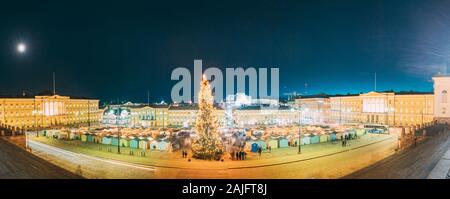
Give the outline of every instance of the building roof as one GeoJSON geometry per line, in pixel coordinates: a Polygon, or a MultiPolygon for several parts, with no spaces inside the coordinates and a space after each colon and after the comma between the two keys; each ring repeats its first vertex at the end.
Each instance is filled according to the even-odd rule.
{"type": "Polygon", "coordinates": [[[307,95],[297,96],[296,99],[303,99],[318,98],[329,98],[329,96],[331,96],[324,93],[320,93],[322,94],[307,95]]]}
{"type": "Polygon", "coordinates": [[[287,106],[279,106],[278,109],[281,110],[291,110],[291,107],[287,106]]]}
{"type": "Polygon", "coordinates": [[[396,96],[397,95],[422,95],[431,94],[431,95],[435,93],[433,92],[426,92],[410,91],[401,91],[399,92],[394,92],[396,96]]]}
{"type": "MultiPolygon", "coordinates": [[[[34,95],[30,95],[25,93],[24,95],[0,95],[0,98],[7,99],[35,99],[37,97],[42,97],[49,96],[47,97],[56,96],[52,94],[50,95],[40,95],[42,94],[34,95]]],[[[71,99],[78,99],[95,100],[99,100],[94,98],[88,97],[73,96],[69,95],[56,95],[58,96],[65,97],[69,97],[71,99]]]]}
{"type": "Polygon", "coordinates": [[[354,94],[350,93],[346,93],[348,94],[341,94],[329,95],[329,97],[351,97],[358,96],[361,94],[356,94],[352,93],[354,94]]]}
{"type": "MultiPolygon", "coordinates": [[[[198,110],[199,108],[198,109],[198,104],[176,104],[178,105],[173,104],[171,106],[170,104],[169,110],[198,110]]],[[[218,106],[214,105],[215,109],[220,110],[222,110],[222,108],[218,106]]]]}
{"type": "Polygon", "coordinates": [[[262,110],[266,109],[271,110],[290,110],[291,108],[292,107],[282,105],[280,106],[273,107],[269,106],[253,105],[250,105],[246,106],[242,106],[236,109],[239,110],[262,110]]]}
{"type": "Polygon", "coordinates": [[[437,74],[432,77],[450,77],[450,74],[437,74]]]}
{"type": "Polygon", "coordinates": [[[119,106],[127,108],[143,108],[149,106],[145,104],[125,104],[123,105],[117,105],[115,106],[119,106]]]}
{"type": "Polygon", "coordinates": [[[250,105],[246,106],[242,106],[236,109],[239,110],[261,110],[261,106],[259,105],[250,105]]]}
{"type": "Polygon", "coordinates": [[[198,110],[198,105],[194,104],[180,104],[176,105],[170,105],[169,110],[198,110]]]}
{"type": "MultiPolygon", "coordinates": [[[[368,93],[364,93],[356,94],[349,93],[347,94],[338,94],[332,95],[322,94],[310,95],[300,96],[295,99],[303,99],[318,98],[322,98],[341,97],[351,97],[358,96],[362,94],[366,94],[368,93]]],[[[392,90],[387,90],[389,91],[379,91],[375,93],[393,93],[396,95],[425,95],[429,94],[431,95],[435,93],[431,92],[413,91],[400,91],[396,92],[392,90]]]]}
{"type": "Polygon", "coordinates": [[[153,108],[168,108],[171,106],[167,104],[150,104],[149,106],[153,108]]]}

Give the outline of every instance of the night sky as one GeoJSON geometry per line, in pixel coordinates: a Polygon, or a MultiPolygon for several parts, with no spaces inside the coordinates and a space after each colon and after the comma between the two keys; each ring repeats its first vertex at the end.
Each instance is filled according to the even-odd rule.
{"type": "Polygon", "coordinates": [[[378,74],[378,90],[405,90],[432,91],[431,76],[437,73],[450,55],[450,1],[400,0],[396,1],[342,0],[318,1],[260,1],[195,1],[150,1],[90,2],[80,3],[32,1],[28,2],[18,1],[2,2],[0,10],[0,95],[15,95],[24,91],[34,94],[41,91],[52,89],[52,72],[56,72],[57,93],[64,95],[94,97],[105,101],[118,100],[129,100],[137,102],[146,102],[149,89],[151,101],[170,101],[170,90],[177,81],[170,80],[171,71],[177,67],[187,67],[192,71],[194,59],[203,59],[203,67],[280,67],[280,93],[298,92],[311,94],[320,93],[355,93],[372,91],[374,86],[374,72],[378,74]],[[18,54],[15,46],[20,42],[28,44],[26,54],[18,54]]]}

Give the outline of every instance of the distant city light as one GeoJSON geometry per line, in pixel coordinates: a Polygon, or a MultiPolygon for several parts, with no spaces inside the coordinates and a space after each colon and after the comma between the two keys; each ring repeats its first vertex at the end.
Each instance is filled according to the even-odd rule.
{"type": "Polygon", "coordinates": [[[23,43],[19,43],[17,46],[17,51],[20,53],[24,53],[26,50],[26,45],[23,43]]]}

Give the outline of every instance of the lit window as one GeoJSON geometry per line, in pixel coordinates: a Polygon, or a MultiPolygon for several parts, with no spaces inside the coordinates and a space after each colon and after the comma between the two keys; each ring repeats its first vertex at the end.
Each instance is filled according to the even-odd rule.
{"type": "Polygon", "coordinates": [[[446,90],[442,91],[442,101],[441,99],[442,103],[447,103],[448,98],[448,94],[446,90]]]}

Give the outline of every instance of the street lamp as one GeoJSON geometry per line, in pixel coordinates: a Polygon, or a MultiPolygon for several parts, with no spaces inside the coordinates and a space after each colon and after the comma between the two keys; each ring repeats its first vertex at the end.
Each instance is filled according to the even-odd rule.
{"type": "Polygon", "coordinates": [[[39,137],[39,130],[37,120],[37,115],[41,114],[42,112],[35,109],[35,110],[32,111],[32,115],[34,116],[34,127],[36,131],[36,137],[39,137]]]}
{"type": "Polygon", "coordinates": [[[301,109],[301,100],[298,101],[300,101],[299,108],[299,140],[298,144],[299,148],[298,150],[298,154],[301,154],[301,116],[302,118],[301,109]]]}
{"type": "Polygon", "coordinates": [[[118,153],[120,153],[120,132],[121,122],[119,122],[119,118],[120,120],[124,118],[128,125],[128,121],[129,111],[128,113],[127,109],[121,109],[123,108],[119,106],[117,109],[117,113],[115,114],[116,118],[116,123],[118,130],[118,153]]]}
{"type": "Polygon", "coordinates": [[[118,110],[115,115],[116,115],[116,123],[118,130],[118,138],[117,136],[118,144],[118,152],[120,155],[120,136],[121,138],[120,133],[120,125],[119,121],[122,110],[119,106],[118,109],[118,110]]]}
{"type": "Polygon", "coordinates": [[[26,141],[26,149],[29,149],[29,145],[28,136],[28,131],[25,131],[26,141]]]}

